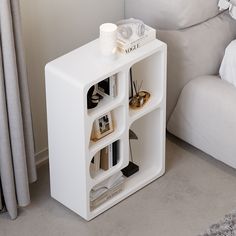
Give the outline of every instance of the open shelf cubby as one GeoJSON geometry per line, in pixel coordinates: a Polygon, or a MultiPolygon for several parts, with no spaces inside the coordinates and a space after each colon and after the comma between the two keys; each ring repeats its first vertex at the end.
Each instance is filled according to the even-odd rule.
{"type": "Polygon", "coordinates": [[[132,121],[142,116],[161,105],[162,99],[164,99],[163,94],[164,96],[164,91],[165,81],[163,81],[163,77],[165,73],[162,68],[165,63],[163,59],[163,53],[165,52],[160,51],[136,63],[131,67],[130,71],[129,92],[130,90],[129,99],[130,102],[131,97],[136,95],[136,91],[139,92],[144,91],[149,93],[150,97],[144,105],[140,108],[134,109],[130,106],[129,111],[129,116],[132,121]]]}
{"type": "Polygon", "coordinates": [[[85,219],[90,220],[102,213],[161,176],[165,171],[165,146],[166,72],[166,59],[167,49],[166,44],[158,40],[154,40],[126,55],[120,54],[113,60],[109,60],[101,55],[99,48],[99,39],[90,43],[47,64],[46,69],[46,87],[50,174],[50,186],[51,196],[58,201],[85,219]],[[132,68],[132,79],[142,86],[141,90],[150,93],[150,99],[138,109],[132,110],[129,104],[130,68],[132,68]],[[118,143],[117,160],[111,163],[106,162],[106,167],[101,167],[101,151],[116,142],[118,143]],[[112,97],[98,91],[98,84],[110,77],[116,77],[116,96],[112,97]],[[89,92],[90,96],[99,93],[104,96],[94,108],[88,109],[88,92],[93,85],[95,91],[89,92]],[[130,154],[129,143],[131,143],[133,162],[136,166],[132,169],[130,154]],[[129,139],[131,129],[138,138],[129,139]],[[100,155],[100,164],[96,161],[100,155]]]}
{"type": "Polygon", "coordinates": [[[124,132],[125,128],[125,110],[124,106],[120,106],[115,108],[115,109],[101,115],[95,119],[92,126],[90,127],[91,129],[90,134],[91,132],[89,146],[90,150],[99,149],[105,143],[107,143],[119,136],[124,132]]]}
{"type": "Polygon", "coordinates": [[[97,111],[105,110],[113,104],[116,104],[125,96],[124,91],[125,81],[123,72],[118,72],[100,80],[96,83],[89,87],[88,91],[87,92],[87,109],[88,115],[92,116],[92,115],[97,113],[97,111]]]}
{"type": "Polygon", "coordinates": [[[96,154],[92,156],[92,159],[90,163],[90,175],[92,179],[98,179],[107,171],[108,171],[118,165],[118,164],[120,160],[120,144],[121,146],[120,140],[118,140],[106,146],[97,152],[96,153],[96,154]]]}
{"type": "Polygon", "coordinates": [[[137,172],[137,176],[141,173],[147,173],[147,177],[150,177],[150,172],[156,175],[163,170],[164,159],[163,158],[163,148],[164,144],[163,135],[165,135],[165,130],[163,130],[162,123],[164,116],[163,110],[157,109],[144,116],[137,120],[132,124],[130,128],[137,136],[138,140],[130,140],[132,152],[133,162],[139,166],[139,172],[137,172]]]}
{"type": "Polygon", "coordinates": [[[109,200],[112,201],[112,198],[116,196],[120,193],[122,193],[124,186],[125,182],[124,177],[119,176],[118,175],[117,182],[114,186],[110,186],[110,185],[109,181],[104,184],[109,187],[104,187],[103,183],[99,184],[93,187],[97,190],[95,192],[93,189],[91,190],[89,195],[90,197],[90,210],[92,211],[99,207],[104,203],[107,203],[109,200]]]}

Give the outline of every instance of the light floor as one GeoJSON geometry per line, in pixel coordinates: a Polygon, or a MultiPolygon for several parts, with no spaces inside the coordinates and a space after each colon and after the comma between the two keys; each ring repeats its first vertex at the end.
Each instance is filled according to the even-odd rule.
{"type": "Polygon", "coordinates": [[[28,207],[20,211],[20,216],[14,221],[9,220],[8,215],[4,214],[0,216],[0,236],[63,236],[61,235],[75,236],[186,236],[197,235],[206,229],[209,225],[218,221],[227,213],[236,209],[236,171],[210,158],[205,154],[186,144],[168,135],[167,144],[167,172],[164,176],[101,215],[90,222],[87,222],[54,200],[49,197],[49,188],[48,165],[42,166],[39,170],[39,181],[31,186],[32,197],[32,204],[28,207]]]}

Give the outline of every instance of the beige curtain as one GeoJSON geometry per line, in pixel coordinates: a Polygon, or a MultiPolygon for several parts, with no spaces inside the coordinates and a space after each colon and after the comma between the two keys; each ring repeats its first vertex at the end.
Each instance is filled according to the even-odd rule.
{"type": "Polygon", "coordinates": [[[4,206],[12,219],[17,218],[17,208],[30,204],[29,183],[36,180],[36,173],[34,157],[34,151],[32,127],[28,89],[25,63],[20,23],[19,0],[0,0],[0,184],[0,209],[4,206]]]}

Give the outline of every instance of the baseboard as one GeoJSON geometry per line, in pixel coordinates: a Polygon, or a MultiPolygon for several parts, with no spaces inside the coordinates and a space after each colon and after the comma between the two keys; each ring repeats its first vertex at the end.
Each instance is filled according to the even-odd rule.
{"type": "Polygon", "coordinates": [[[37,153],[35,153],[35,156],[36,166],[39,167],[47,163],[48,163],[48,148],[46,148],[37,153]]]}

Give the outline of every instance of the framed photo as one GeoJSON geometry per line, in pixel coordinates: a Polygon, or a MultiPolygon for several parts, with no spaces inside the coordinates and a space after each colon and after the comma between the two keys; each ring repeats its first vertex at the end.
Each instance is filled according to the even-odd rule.
{"type": "Polygon", "coordinates": [[[95,120],[93,127],[92,138],[90,138],[94,141],[96,141],[100,139],[113,132],[114,128],[111,112],[109,112],[107,113],[95,120]]]}

